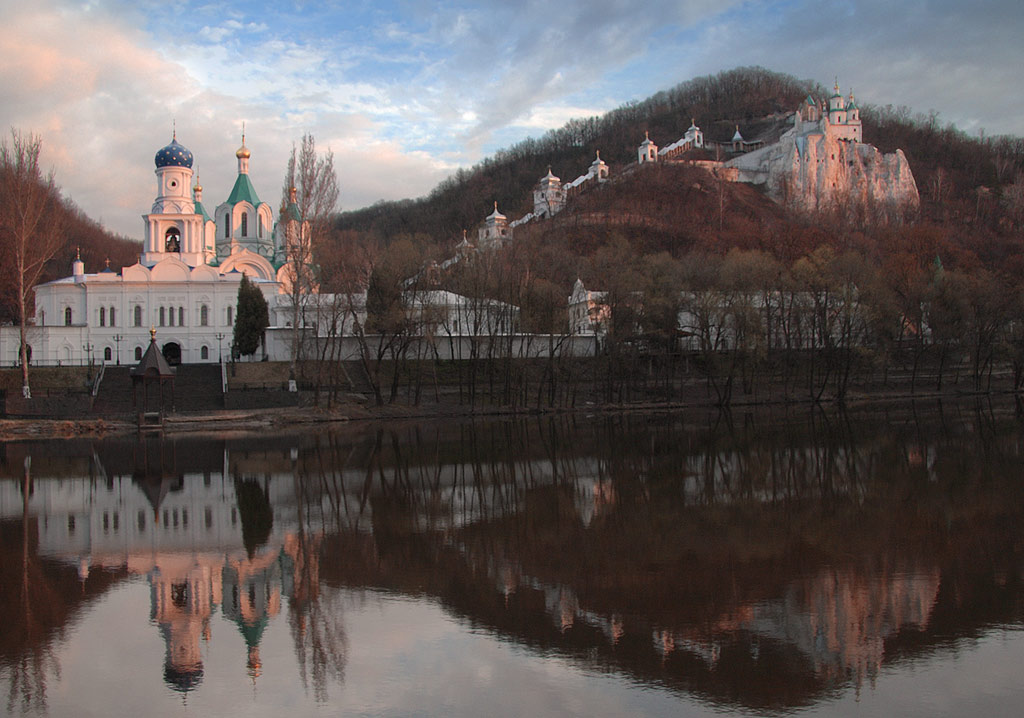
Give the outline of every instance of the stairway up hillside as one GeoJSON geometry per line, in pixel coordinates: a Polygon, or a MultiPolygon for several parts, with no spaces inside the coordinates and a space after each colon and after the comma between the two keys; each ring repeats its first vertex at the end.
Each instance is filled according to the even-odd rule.
{"type": "MultiPolygon", "coordinates": [[[[178,365],[173,387],[173,407],[175,413],[196,413],[224,409],[220,366],[215,364],[178,365]]],[[[132,383],[128,367],[107,367],[98,393],[93,403],[92,414],[103,416],[131,416],[136,411],[132,397],[132,383]]],[[[166,408],[170,412],[170,384],[164,386],[166,408]]],[[[150,387],[150,393],[160,391],[155,385],[150,387]]],[[[138,400],[142,401],[140,386],[138,400]]],[[[151,397],[150,405],[155,401],[151,397]]]]}

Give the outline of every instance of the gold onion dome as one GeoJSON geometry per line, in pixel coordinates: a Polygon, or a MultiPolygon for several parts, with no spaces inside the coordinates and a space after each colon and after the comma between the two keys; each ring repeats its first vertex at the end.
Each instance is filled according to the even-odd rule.
{"type": "Polygon", "coordinates": [[[245,145],[245,137],[243,133],[242,140],[242,144],[240,148],[236,151],[236,157],[240,159],[243,158],[249,159],[251,155],[250,151],[245,145]]]}

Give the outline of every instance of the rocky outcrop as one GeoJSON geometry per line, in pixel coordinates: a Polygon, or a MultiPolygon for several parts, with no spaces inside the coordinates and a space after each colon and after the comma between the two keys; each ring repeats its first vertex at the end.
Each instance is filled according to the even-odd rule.
{"type": "Polygon", "coordinates": [[[897,221],[916,211],[919,205],[919,194],[906,157],[901,150],[885,155],[872,145],[842,139],[820,129],[818,123],[804,123],[786,132],[777,143],[730,160],[725,166],[737,169],[740,181],[766,185],[769,195],[782,204],[800,211],[836,211],[843,215],[868,219],[897,221]]]}

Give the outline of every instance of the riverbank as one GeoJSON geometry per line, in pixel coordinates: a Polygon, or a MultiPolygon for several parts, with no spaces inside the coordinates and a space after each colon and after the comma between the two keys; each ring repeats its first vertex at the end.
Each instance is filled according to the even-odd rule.
{"type": "MultiPolygon", "coordinates": [[[[349,422],[423,420],[556,414],[640,413],[657,413],[687,411],[748,411],[760,408],[826,406],[853,409],[911,402],[956,401],[1000,398],[1008,399],[1019,395],[1011,391],[978,392],[953,390],[908,393],[890,388],[884,391],[861,391],[852,393],[845,400],[799,401],[791,397],[775,400],[735,401],[723,409],[708,397],[689,397],[686,401],[611,403],[588,402],[570,407],[529,408],[492,406],[474,407],[449,403],[435,403],[415,405],[393,404],[374,406],[358,400],[336,404],[330,409],[310,406],[172,413],[165,416],[162,426],[144,429],[166,434],[279,432],[300,430],[304,426],[324,426],[349,422]]],[[[98,417],[62,418],[29,418],[0,418],[0,442],[60,438],[99,438],[140,432],[134,421],[98,417]]]]}

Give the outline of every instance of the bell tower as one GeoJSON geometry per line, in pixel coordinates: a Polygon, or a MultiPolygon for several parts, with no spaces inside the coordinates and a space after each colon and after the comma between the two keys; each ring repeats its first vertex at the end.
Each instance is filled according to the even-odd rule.
{"type": "Polygon", "coordinates": [[[170,143],[157,152],[154,159],[157,182],[157,196],[148,215],[143,216],[146,228],[142,264],[152,266],[169,255],[177,257],[190,266],[194,266],[205,263],[204,249],[203,217],[196,213],[194,201],[192,197],[193,154],[177,141],[175,132],[170,143]]]}

